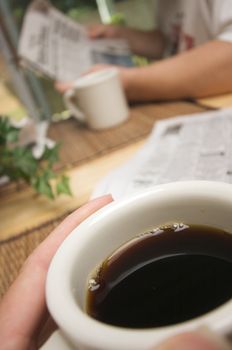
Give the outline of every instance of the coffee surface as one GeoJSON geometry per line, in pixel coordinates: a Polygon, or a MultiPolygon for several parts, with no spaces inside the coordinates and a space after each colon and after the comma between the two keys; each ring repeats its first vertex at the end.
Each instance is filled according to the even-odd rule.
{"type": "Polygon", "coordinates": [[[202,315],[218,307],[232,298],[232,235],[220,230],[208,227],[178,224],[152,230],[132,240],[121,247],[102,263],[96,274],[90,279],[87,294],[87,313],[96,319],[105,323],[128,328],[146,328],[166,326],[186,321],[202,315]]]}

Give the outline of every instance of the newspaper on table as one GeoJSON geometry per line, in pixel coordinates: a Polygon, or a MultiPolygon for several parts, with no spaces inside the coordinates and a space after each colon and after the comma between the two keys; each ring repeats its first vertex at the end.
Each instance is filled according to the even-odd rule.
{"type": "Polygon", "coordinates": [[[18,48],[18,55],[26,65],[44,74],[53,79],[65,81],[73,80],[90,68],[93,64],[102,63],[106,63],[126,65],[132,65],[131,57],[128,45],[125,40],[117,39],[105,39],[93,40],[89,39],[84,26],[66,16],[50,4],[45,0],[35,0],[30,5],[25,15],[18,48]]]}
{"type": "Polygon", "coordinates": [[[121,167],[113,171],[100,182],[93,193],[92,197],[96,197],[107,193],[111,193],[115,199],[122,198],[138,191],[143,191],[155,185],[178,181],[197,180],[206,180],[227,182],[232,184],[232,109],[225,109],[223,110],[200,113],[167,119],[156,123],[151,134],[140,151],[121,167]]]}

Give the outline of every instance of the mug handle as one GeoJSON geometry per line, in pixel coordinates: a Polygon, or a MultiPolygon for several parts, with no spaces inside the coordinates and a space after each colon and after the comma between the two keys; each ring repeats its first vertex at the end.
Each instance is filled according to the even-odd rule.
{"type": "Polygon", "coordinates": [[[64,102],[66,106],[70,111],[75,118],[76,118],[81,122],[85,122],[85,117],[83,112],[74,104],[72,100],[75,96],[75,91],[72,89],[68,90],[67,90],[64,95],[64,102]]]}
{"type": "Polygon", "coordinates": [[[52,334],[46,342],[39,350],[58,350],[56,349],[63,350],[79,350],[75,347],[74,349],[71,344],[68,343],[62,335],[62,333],[58,330],[52,333],[52,334]]]}

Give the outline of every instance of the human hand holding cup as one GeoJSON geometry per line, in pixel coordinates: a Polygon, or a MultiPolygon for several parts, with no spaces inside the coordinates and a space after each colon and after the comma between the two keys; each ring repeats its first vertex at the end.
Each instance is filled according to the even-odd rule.
{"type": "MultiPolygon", "coordinates": [[[[135,195],[130,198],[110,204],[88,219],[77,228],[63,243],[53,260],[49,270],[47,282],[47,301],[49,310],[60,328],[61,339],[67,339],[67,349],[136,350],[145,350],[153,347],[172,335],[205,327],[223,336],[231,334],[232,330],[232,303],[231,298],[218,306],[206,312],[202,311],[198,316],[179,323],[171,324],[159,327],[139,328],[123,327],[102,322],[87,314],[86,309],[88,283],[96,267],[120,247],[131,241],[136,236],[153,229],[176,223],[180,223],[210,227],[225,231],[231,241],[232,227],[232,187],[228,184],[202,181],[182,182],[158,186],[149,191],[135,195]]],[[[231,244],[227,251],[231,254],[231,244]]]]}
{"type": "Polygon", "coordinates": [[[107,68],[102,70],[101,70],[84,75],[74,82],[73,87],[65,92],[64,97],[64,101],[67,107],[75,118],[84,123],[89,127],[96,130],[107,129],[118,125],[126,121],[129,115],[129,111],[126,99],[121,82],[120,82],[118,70],[115,68],[107,68]]]}

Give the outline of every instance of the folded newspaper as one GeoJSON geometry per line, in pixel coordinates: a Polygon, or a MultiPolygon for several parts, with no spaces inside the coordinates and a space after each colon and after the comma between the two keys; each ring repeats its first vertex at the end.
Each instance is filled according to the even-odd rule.
{"type": "Polygon", "coordinates": [[[93,193],[92,197],[96,197],[103,194],[111,193],[115,199],[127,196],[133,193],[147,189],[155,185],[184,180],[208,180],[232,183],[232,109],[225,109],[223,110],[200,113],[168,119],[157,122],[151,134],[140,151],[121,167],[113,171],[100,182],[93,193]]]}
{"type": "Polygon", "coordinates": [[[89,39],[84,26],[66,16],[54,7],[46,0],[35,0],[30,5],[25,15],[18,46],[18,54],[24,64],[31,68],[56,80],[68,81],[73,80],[90,68],[93,64],[102,63],[108,63],[128,66],[132,65],[132,61],[130,51],[126,41],[119,39],[103,39],[93,40],[89,39]]]}

